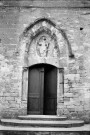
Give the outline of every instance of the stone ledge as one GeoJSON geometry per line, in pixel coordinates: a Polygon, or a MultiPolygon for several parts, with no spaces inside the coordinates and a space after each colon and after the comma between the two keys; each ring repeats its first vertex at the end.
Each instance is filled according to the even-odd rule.
{"type": "Polygon", "coordinates": [[[60,121],[56,121],[50,120],[52,121],[46,120],[48,121],[38,120],[26,120],[12,119],[1,119],[1,124],[7,126],[11,126],[9,125],[13,126],[28,127],[58,127],[58,128],[63,127],[67,128],[70,127],[79,127],[84,125],[84,121],[82,120],[68,120],[60,121]]]}
{"type": "Polygon", "coordinates": [[[40,120],[47,121],[48,120],[49,121],[53,120],[51,121],[58,121],[67,120],[67,117],[63,115],[64,116],[51,115],[26,115],[22,116],[18,116],[18,119],[21,120],[38,120],[36,121],[40,120]]]}
{"type": "Polygon", "coordinates": [[[50,131],[55,132],[53,131],[58,132],[60,132],[58,131],[62,132],[60,131],[65,132],[69,131],[68,132],[72,131],[75,132],[80,132],[78,131],[82,132],[80,131],[84,132],[88,131],[89,133],[90,129],[90,124],[86,124],[83,126],[79,127],[65,128],[55,128],[49,127],[51,128],[41,127],[25,127],[13,126],[15,127],[9,126],[4,126],[0,125],[0,131],[47,131],[45,132],[50,131]]]}

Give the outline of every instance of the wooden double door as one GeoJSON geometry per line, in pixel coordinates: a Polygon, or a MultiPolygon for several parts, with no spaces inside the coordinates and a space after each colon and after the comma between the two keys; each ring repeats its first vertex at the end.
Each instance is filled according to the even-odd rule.
{"type": "Polygon", "coordinates": [[[46,115],[56,115],[57,105],[57,68],[51,65],[45,64],[38,64],[40,65],[35,65],[29,68],[29,72],[28,89],[28,99],[27,110],[28,114],[46,115]]]}

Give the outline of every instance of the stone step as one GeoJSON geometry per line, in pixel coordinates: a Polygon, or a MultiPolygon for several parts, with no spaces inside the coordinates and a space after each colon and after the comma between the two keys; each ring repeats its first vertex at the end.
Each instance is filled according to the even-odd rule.
{"type": "Polygon", "coordinates": [[[4,125],[11,126],[9,125],[14,126],[18,126],[23,127],[21,126],[26,127],[66,127],[64,128],[73,127],[79,127],[84,125],[84,121],[80,120],[72,120],[58,121],[49,121],[37,120],[39,121],[35,120],[26,120],[12,119],[1,119],[1,124],[4,125]]]}
{"type": "Polygon", "coordinates": [[[67,118],[67,117],[63,115],[64,116],[51,115],[26,115],[24,116],[18,116],[18,119],[25,120],[38,120],[49,121],[53,120],[51,121],[60,121],[68,119],[67,118]]]}
{"type": "MultiPolygon", "coordinates": [[[[10,131],[11,131],[12,134],[12,131],[15,131],[16,134],[16,130],[17,131],[22,133],[23,131],[26,132],[35,131],[33,132],[37,131],[44,132],[52,132],[50,131],[55,132],[64,132],[64,130],[67,134],[66,130],[67,131],[69,132],[72,131],[76,133],[75,131],[86,131],[84,132],[89,131],[90,131],[90,124],[84,124],[83,126],[77,127],[64,128],[60,127],[62,128],[54,127],[55,128],[51,127],[26,127],[14,126],[10,126],[0,125],[0,131],[7,131],[5,132],[10,131]]],[[[62,135],[61,133],[60,135],[62,135]]]]}

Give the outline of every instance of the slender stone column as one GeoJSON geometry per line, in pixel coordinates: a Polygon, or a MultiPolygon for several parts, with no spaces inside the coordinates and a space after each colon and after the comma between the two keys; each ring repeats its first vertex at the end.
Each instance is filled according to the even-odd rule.
{"type": "Polygon", "coordinates": [[[64,97],[63,99],[64,91],[64,70],[65,69],[61,68],[59,70],[59,96],[60,100],[59,101],[60,103],[64,102],[64,97]]]}
{"type": "Polygon", "coordinates": [[[23,69],[22,76],[22,100],[23,100],[27,101],[27,97],[28,87],[28,70],[29,68],[28,67],[24,67],[23,69]]]}

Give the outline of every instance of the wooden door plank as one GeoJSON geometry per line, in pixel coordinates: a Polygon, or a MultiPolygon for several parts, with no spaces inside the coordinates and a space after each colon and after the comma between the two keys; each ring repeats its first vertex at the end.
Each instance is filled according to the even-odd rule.
{"type": "Polygon", "coordinates": [[[43,88],[42,81],[43,83],[43,75],[41,71],[41,67],[37,66],[33,66],[35,67],[30,68],[29,73],[29,77],[28,90],[29,88],[28,93],[28,114],[42,114],[43,113],[41,109],[43,108],[43,104],[42,106],[43,103],[41,101],[41,94],[40,94],[43,88]]]}
{"type": "Polygon", "coordinates": [[[45,72],[45,88],[44,86],[45,90],[44,91],[45,95],[44,100],[45,100],[44,103],[44,108],[45,106],[44,111],[45,114],[55,115],[56,113],[57,99],[57,68],[53,66],[50,65],[46,67],[45,72]]]}
{"type": "Polygon", "coordinates": [[[43,108],[44,96],[44,68],[43,66],[40,70],[40,111],[43,116],[43,108]]]}

